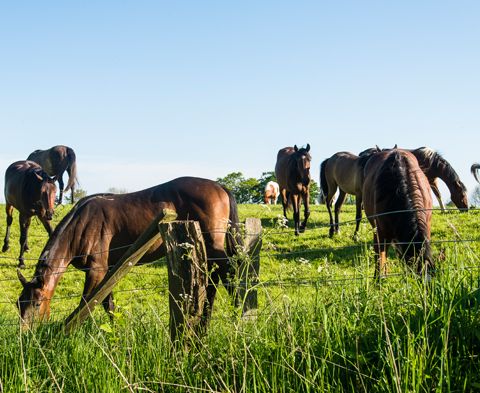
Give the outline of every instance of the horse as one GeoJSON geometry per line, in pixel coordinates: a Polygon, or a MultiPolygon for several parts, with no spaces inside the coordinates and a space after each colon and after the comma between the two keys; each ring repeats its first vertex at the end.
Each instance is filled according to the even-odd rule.
{"type": "Polygon", "coordinates": [[[36,150],[29,155],[27,159],[38,163],[49,176],[54,176],[59,184],[59,191],[58,204],[62,204],[63,192],[66,191],[71,190],[71,203],[74,204],[74,190],[77,179],[76,156],[72,148],[62,145],[58,145],[46,150],[36,150]],[[64,186],[63,175],[66,170],[69,176],[69,177],[65,191],[64,186]]]}
{"type": "Polygon", "coordinates": [[[480,169],[480,164],[479,164],[476,163],[471,166],[471,172],[477,182],[480,183],[480,181],[478,177],[478,172],[480,169]]]}
{"type": "Polygon", "coordinates": [[[372,227],[376,229],[374,236],[374,248],[377,260],[374,278],[378,278],[386,273],[386,258],[389,246],[393,243],[395,247],[404,260],[415,265],[418,274],[433,272],[434,266],[430,242],[432,207],[432,199],[428,180],[414,155],[407,150],[393,149],[386,151],[379,152],[371,156],[364,168],[363,201],[365,212],[372,227]]]}
{"type": "MultiPolygon", "coordinates": [[[[18,271],[18,275],[23,288],[17,303],[19,308],[21,319],[25,325],[31,323],[36,313],[40,320],[48,318],[50,314],[50,302],[60,278],[71,263],[75,268],[85,271],[85,279],[81,304],[102,281],[110,266],[114,265],[125,251],[144,231],[164,208],[175,210],[178,220],[198,220],[204,236],[208,260],[208,267],[211,272],[207,289],[207,306],[202,317],[204,326],[209,319],[215,297],[217,285],[220,279],[233,297],[233,286],[230,282],[236,271],[235,264],[227,258],[236,254],[236,246],[241,245],[242,241],[238,234],[238,214],[236,201],[230,192],[214,181],[192,177],[181,177],[165,183],[137,192],[122,194],[98,194],[82,198],[61,221],[45,246],[39,258],[33,278],[29,281],[18,271]],[[229,224],[234,231],[227,231],[229,224]],[[225,253],[225,240],[228,248],[225,253]]],[[[147,252],[138,263],[144,263],[156,260],[165,255],[166,251],[161,238],[147,252]]],[[[110,314],[114,309],[113,296],[111,292],[103,302],[103,307],[110,314]]]]}
{"type": "Polygon", "coordinates": [[[359,156],[349,152],[338,152],[322,162],[320,168],[320,184],[330,219],[329,237],[333,237],[334,234],[339,232],[339,213],[347,194],[355,195],[356,203],[356,226],[354,236],[356,239],[360,224],[362,212],[363,169],[370,156],[380,150],[372,149],[372,151],[364,152],[359,156]],[[333,220],[331,208],[333,198],[337,191],[339,188],[339,194],[335,203],[335,207],[334,211],[335,217],[335,221],[333,220]]]}
{"type": "Polygon", "coordinates": [[[304,232],[306,227],[308,218],[310,214],[309,205],[310,166],[311,166],[310,146],[308,143],[306,148],[298,148],[297,146],[280,149],[277,155],[277,161],[275,167],[275,174],[278,181],[281,195],[284,215],[287,218],[286,212],[290,201],[293,205],[295,229],[295,236],[304,232]],[[300,209],[302,201],[304,205],[304,220],[300,225],[300,209]]]}
{"type": "Polygon", "coordinates": [[[7,169],[5,173],[5,192],[7,229],[2,250],[3,253],[9,249],[9,242],[11,225],[13,221],[13,209],[15,208],[19,211],[20,237],[20,254],[18,259],[19,263],[18,267],[22,268],[25,266],[23,254],[29,249],[27,236],[32,216],[38,216],[50,237],[52,230],[50,222],[53,217],[56,191],[56,187],[53,180],[36,162],[26,160],[14,162],[7,169]]]}
{"type": "Polygon", "coordinates": [[[279,190],[279,186],[277,182],[273,181],[269,181],[266,185],[264,191],[264,200],[265,204],[276,204],[280,193],[279,190]]]}
{"type": "Polygon", "coordinates": [[[439,203],[441,210],[445,212],[445,210],[439,189],[438,190],[437,178],[441,178],[447,186],[450,192],[452,201],[460,211],[468,211],[468,197],[466,188],[456,172],[446,159],[442,157],[439,153],[428,147],[419,147],[421,148],[409,150],[417,159],[420,166],[429,181],[431,188],[439,203]]]}

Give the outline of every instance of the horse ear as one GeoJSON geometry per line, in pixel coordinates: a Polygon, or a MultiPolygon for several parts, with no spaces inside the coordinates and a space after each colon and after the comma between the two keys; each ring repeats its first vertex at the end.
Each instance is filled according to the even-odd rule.
{"type": "Polygon", "coordinates": [[[397,144],[395,144],[395,147],[394,145],[393,149],[397,149],[397,144]]]}
{"type": "Polygon", "coordinates": [[[43,177],[36,172],[35,171],[35,176],[36,176],[38,180],[43,181],[44,180],[43,177]]]}
{"type": "Polygon", "coordinates": [[[23,287],[25,287],[27,283],[27,280],[26,279],[21,272],[20,269],[17,269],[17,275],[23,287]]]}
{"type": "Polygon", "coordinates": [[[294,145],[294,151],[297,152],[298,150],[298,149],[297,145],[294,145]]]}
{"type": "Polygon", "coordinates": [[[375,145],[375,148],[377,152],[380,152],[381,150],[378,145],[375,145]]]}
{"type": "Polygon", "coordinates": [[[311,144],[307,143],[306,150],[308,153],[310,150],[310,145],[311,144]]]}

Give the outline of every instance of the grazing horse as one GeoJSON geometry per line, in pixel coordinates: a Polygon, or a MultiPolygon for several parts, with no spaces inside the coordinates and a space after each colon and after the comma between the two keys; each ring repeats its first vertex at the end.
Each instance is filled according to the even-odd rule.
{"type": "Polygon", "coordinates": [[[471,167],[471,172],[477,182],[480,183],[480,181],[478,177],[478,172],[480,169],[480,164],[473,164],[471,167]]]}
{"type": "Polygon", "coordinates": [[[294,147],[286,147],[280,150],[277,155],[277,160],[275,168],[275,174],[278,181],[281,195],[284,215],[287,219],[286,212],[290,201],[292,203],[294,213],[295,235],[305,231],[308,218],[310,214],[309,205],[310,166],[311,166],[310,146],[308,143],[306,148],[299,148],[295,145],[294,147]],[[304,205],[304,220],[300,225],[300,209],[302,201],[304,205]]]}
{"type": "MultiPolygon", "coordinates": [[[[429,181],[431,189],[439,203],[441,210],[445,212],[445,209],[438,186],[438,178],[444,181],[450,192],[452,201],[460,211],[468,211],[468,197],[466,188],[456,172],[446,159],[442,157],[439,153],[428,147],[420,147],[420,148],[408,150],[410,152],[416,157],[420,167],[423,171],[429,181]]],[[[369,149],[364,152],[367,152],[374,149],[369,149]]],[[[386,151],[391,149],[382,149],[386,151]]],[[[360,155],[364,153],[363,151],[360,155]]]]}
{"type": "Polygon", "coordinates": [[[13,209],[15,208],[19,211],[20,237],[20,244],[19,267],[25,267],[23,255],[28,249],[28,245],[27,236],[32,216],[37,215],[50,236],[52,232],[50,222],[53,216],[56,190],[54,180],[49,177],[37,163],[30,161],[19,161],[11,164],[7,169],[5,175],[5,192],[7,229],[2,250],[4,252],[9,249],[9,242],[11,225],[13,221],[13,209]]]}
{"type": "Polygon", "coordinates": [[[36,150],[29,155],[27,159],[38,163],[49,176],[54,176],[59,184],[59,191],[58,204],[62,204],[63,192],[66,191],[71,190],[71,203],[74,204],[74,190],[77,179],[76,158],[74,151],[70,147],[59,145],[46,150],[36,150]],[[69,176],[66,188],[64,189],[63,175],[66,170],[69,176]]]}
{"type": "Polygon", "coordinates": [[[427,147],[419,147],[421,148],[409,150],[417,159],[420,166],[429,181],[431,188],[439,203],[440,207],[443,211],[445,210],[438,187],[437,178],[441,178],[447,186],[450,192],[452,201],[460,211],[468,211],[468,197],[466,188],[456,172],[446,159],[442,157],[439,153],[427,147]]]}
{"type": "Polygon", "coordinates": [[[322,162],[320,168],[320,184],[330,219],[330,225],[329,236],[331,237],[339,231],[339,213],[347,194],[355,195],[356,201],[356,226],[354,234],[354,238],[356,238],[360,223],[362,214],[363,169],[372,154],[379,150],[373,148],[372,151],[365,152],[358,156],[349,152],[338,152],[322,162]],[[337,191],[339,188],[339,194],[335,204],[334,215],[335,213],[335,221],[333,220],[331,208],[332,200],[337,191]]]}
{"type": "MultiPolygon", "coordinates": [[[[166,208],[176,211],[178,220],[198,220],[204,237],[208,259],[208,267],[211,272],[207,289],[207,305],[202,320],[204,324],[208,321],[215,297],[217,285],[220,279],[232,295],[234,287],[229,283],[235,272],[235,266],[226,258],[236,253],[235,245],[242,242],[238,235],[238,218],[236,201],[228,191],[214,181],[191,177],[182,177],[138,192],[123,194],[98,194],[82,198],[61,221],[40,255],[33,279],[28,282],[19,272],[19,278],[23,287],[18,303],[22,320],[27,325],[38,312],[39,319],[48,318],[50,311],[50,302],[59,280],[70,264],[79,269],[84,270],[86,275],[83,292],[82,301],[89,296],[103,279],[111,265],[115,264],[126,250],[145,230],[162,210],[166,208]],[[235,230],[236,236],[227,230],[229,223],[235,230]],[[227,254],[225,250],[225,238],[227,246],[227,254]]],[[[161,238],[147,252],[139,262],[143,263],[156,260],[165,255],[165,249],[161,238]]],[[[102,303],[106,311],[113,311],[114,306],[111,292],[102,303]]]]}
{"type": "Polygon", "coordinates": [[[264,191],[264,200],[265,204],[276,204],[280,193],[279,190],[279,186],[277,182],[273,181],[269,181],[266,185],[264,191]]]}
{"type": "Polygon", "coordinates": [[[413,264],[419,274],[423,273],[428,274],[430,269],[434,268],[430,243],[430,234],[432,199],[428,180],[414,155],[408,151],[399,149],[394,149],[374,154],[368,161],[364,168],[365,176],[363,186],[363,201],[365,212],[371,224],[376,230],[374,237],[374,247],[377,258],[375,274],[376,278],[386,274],[386,257],[389,246],[392,242],[401,256],[409,263],[413,264]]]}

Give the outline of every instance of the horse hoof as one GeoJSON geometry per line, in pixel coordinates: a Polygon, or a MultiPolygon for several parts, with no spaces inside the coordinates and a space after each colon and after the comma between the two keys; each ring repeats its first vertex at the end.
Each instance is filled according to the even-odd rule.
{"type": "Polygon", "coordinates": [[[295,236],[299,236],[299,231],[295,230],[295,236]]]}
{"type": "Polygon", "coordinates": [[[18,267],[18,268],[23,269],[27,266],[25,264],[23,261],[19,262],[18,267]]]}
{"type": "Polygon", "coordinates": [[[299,230],[300,233],[304,233],[306,228],[305,227],[301,227],[299,230]]]}
{"type": "Polygon", "coordinates": [[[9,245],[4,245],[2,248],[2,252],[6,252],[9,248],[9,245]]]}

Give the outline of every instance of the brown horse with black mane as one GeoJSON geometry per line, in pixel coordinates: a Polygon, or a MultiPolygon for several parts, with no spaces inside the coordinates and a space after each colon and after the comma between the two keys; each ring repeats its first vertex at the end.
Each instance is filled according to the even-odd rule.
{"type": "Polygon", "coordinates": [[[377,258],[375,278],[386,274],[386,258],[389,246],[393,243],[401,257],[414,266],[418,274],[428,274],[433,272],[434,264],[432,257],[430,242],[430,233],[432,201],[428,179],[421,169],[415,156],[407,150],[395,149],[374,154],[368,161],[365,167],[365,177],[363,187],[363,201],[365,212],[371,224],[376,230],[374,237],[374,247],[377,258]]]}
{"type": "Polygon", "coordinates": [[[355,195],[356,203],[356,226],[354,234],[354,238],[356,238],[360,223],[362,214],[363,171],[366,163],[372,154],[380,150],[378,148],[371,151],[362,153],[358,156],[349,152],[338,152],[322,162],[320,168],[320,184],[330,219],[330,226],[329,235],[330,237],[339,232],[339,213],[347,194],[355,195]],[[333,220],[331,208],[332,200],[338,188],[339,194],[335,204],[334,215],[335,213],[335,220],[333,220]]]}
{"type": "Polygon", "coordinates": [[[38,163],[49,176],[55,177],[59,184],[59,191],[58,204],[62,204],[63,192],[66,191],[71,190],[71,203],[74,204],[74,190],[77,179],[76,156],[72,148],[62,145],[58,145],[46,150],[36,150],[29,155],[27,159],[38,163]],[[63,175],[66,170],[69,176],[66,188],[64,189],[63,175]]]}
{"type": "Polygon", "coordinates": [[[15,208],[19,211],[20,237],[20,244],[19,267],[25,267],[23,255],[28,249],[28,231],[31,221],[32,216],[37,215],[50,236],[52,232],[50,222],[53,216],[56,190],[54,180],[49,177],[37,163],[30,161],[19,161],[11,164],[7,169],[5,175],[5,192],[7,229],[2,250],[4,252],[9,249],[9,242],[11,225],[13,221],[13,209],[15,208]]]}
{"type": "MultiPolygon", "coordinates": [[[[447,185],[451,195],[451,200],[460,211],[468,211],[468,197],[466,188],[456,172],[447,160],[434,150],[428,147],[420,147],[420,148],[408,150],[416,157],[420,167],[428,179],[432,190],[439,203],[441,210],[445,212],[445,209],[438,186],[438,177],[447,185]]],[[[361,155],[379,149],[377,148],[368,149],[359,154],[361,155]]],[[[386,151],[391,149],[382,149],[386,151]]]]}
{"type": "MultiPolygon", "coordinates": [[[[160,185],[141,191],[125,194],[98,194],[81,199],[58,225],[42,252],[36,267],[34,277],[29,283],[19,272],[19,278],[24,288],[18,301],[21,317],[24,323],[29,323],[36,313],[42,319],[49,316],[51,299],[59,280],[70,264],[79,269],[84,270],[86,275],[82,298],[86,298],[103,279],[110,266],[116,263],[129,246],[140,236],[162,210],[167,208],[175,211],[179,220],[194,220],[199,221],[204,237],[208,259],[208,266],[211,273],[207,291],[208,306],[204,315],[204,324],[208,321],[215,297],[217,285],[220,279],[232,295],[233,289],[230,281],[235,272],[235,266],[227,258],[236,252],[235,245],[241,243],[241,239],[227,230],[230,224],[236,230],[238,222],[237,206],[234,198],[229,192],[214,181],[191,177],[181,177],[160,185]],[[227,246],[227,254],[225,250],[225,238],[227,246]]],[[[165,254],[162,240],[158,240],[139,262],[142,263],[157,260],[165,254]]],[[[102,303],[106,311],[112,311],[114,306],[111,292],[102,303]]]]}
{"type": "Polygon", "coordinates": [[[478,172],[480,169],[480,164],[473,164],[471,167],[471,172],[477,182],[480,183],[479,177],[478,176],[478,172]]]}
{"type": "Polygon", "coordinates": [[[295,229],[295,235],[305,231],[308,218],[310,214],[309,205],[310,165],[311,166],[310,146],[308,143],[306,148],[299,148],[295,145],[294,147],[286,147],[280,150],[277,155],[277,160],[275,168],[275,173],[279,186],[282,199],[283,210],[285,218],[287,218],[286,211],[291,200],[293,206],[295,229]],[[304,205],[304,220],[300,225],[300,209],[302,201],[304,205]]]}

